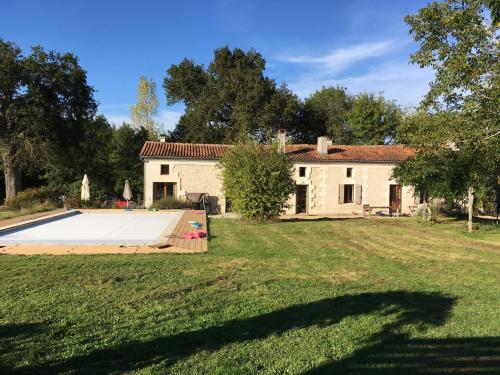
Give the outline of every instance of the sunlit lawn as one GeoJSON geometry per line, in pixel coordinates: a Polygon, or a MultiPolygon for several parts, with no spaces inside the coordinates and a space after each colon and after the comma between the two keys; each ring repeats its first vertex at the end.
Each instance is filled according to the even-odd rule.
{"type": "Polygon", "coordinates": [[[212,219],[210,252],[200,255],[35,256],[0,256],[0,373],[131,373],[229,374],[334,373],[399,374],[432,371],[436,373],[500,373],[500,230],[491,227],[470,235],[464,232],[465,223],[453,221],[431,225],[417,224],[414,219],[358,219],[253,225],[222,219],[212,219]]]}

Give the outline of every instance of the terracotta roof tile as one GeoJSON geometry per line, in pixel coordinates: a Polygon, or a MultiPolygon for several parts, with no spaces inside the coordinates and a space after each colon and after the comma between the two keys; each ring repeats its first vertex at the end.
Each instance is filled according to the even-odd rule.
{"type": "MultiPolygon", "coordinates": [[[[330,145],[328,148],[328,154],[322,155],[317,152],[316,145],[306,144],[286,145],[286,152],[295,161],[306,161],[317,162],[340,161],[375,162],[399,162],[404,160],[415,153],[417,149],[398,145],[364,145],[360,146],[348,145],[330,145]]],[[[221,158],[225,152],[231,149],[233,145],[173,143],[147,141],[142,148],[140,155],[143,158],[167,158],[190,159],[213,160],[221,158]]]]}

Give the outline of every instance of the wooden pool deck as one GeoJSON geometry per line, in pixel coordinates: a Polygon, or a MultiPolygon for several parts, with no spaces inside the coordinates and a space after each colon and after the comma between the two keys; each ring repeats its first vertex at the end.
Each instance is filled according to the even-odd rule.
{"type": "Polygon", "coordinates": [[[207,216],[205,211],[196,211],[190,210],[185,212],[177,224],[169,239],[168,244],[173,247],[187,250],[187,252],[192,252],[196,253],[208,251],[208,236],[198,239],[185,239],[182,234],[189,232],[194,232],[195,230],[190,222],[196,221],[201,223],[200,231],[204,231],[208,233],[207,222],[207,216]]]}
{"type": "Polygon", "coordinates": [[[197,230],[189,223],[195,221],[201,224],[199,231],[206,231],[208,234],[207,221],[207,216],[205,211],[189,210],[185,210],[173,230],[169,230],[163,235],[158,238],[156,243],[150,246],[159,249],[165,252],[182,253],[202,253],[208,251],[208,236],[197,239],[187,239],[183,237],[185,233],[195,232],[197,230]]]}

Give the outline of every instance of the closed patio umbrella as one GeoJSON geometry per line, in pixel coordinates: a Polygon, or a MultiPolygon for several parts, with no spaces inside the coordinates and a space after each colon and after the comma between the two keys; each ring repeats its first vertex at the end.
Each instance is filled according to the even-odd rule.
{"type": "Polygon", "coordinates": [[[125,181],[125,182],[123,194],[123,198],[127,201],[127,206],[128,208],[129,202],[132,198],[133,197],[130,185],[128,180],[125,181]]]}
{"type": "Polygon", "coordinates": [[[90,199],[90,193],[89,180],[86,174],[85,174],[82,181],[81,194],[81,200],[84,201],[89,201],[90,199]]]}

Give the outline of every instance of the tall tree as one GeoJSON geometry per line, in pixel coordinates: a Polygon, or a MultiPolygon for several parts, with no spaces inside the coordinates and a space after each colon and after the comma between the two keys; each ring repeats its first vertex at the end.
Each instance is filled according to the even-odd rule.
{"type": "Polygon", "coordinates": [[[340,144],[346,144],[350,143],[351,136],[349,127],[347,117],[352,105],[352,98],[348,93],[346,89],[342,87],[327,87],[317,91],[305,100],[304,107],[304,141],[309,142],[315,142],[317,137],[325,135],[333,139],[334,142],[340,144]]]}
{"type": "Polygon", "coordinates": [[[156,94],[156,83],[151,79],[141,76],[138,83],[137,90],[137,103],[130,108],[131,111],[132,123],[136,128],[141,128],[146,129],[149,135],[149,139],[152,140],[157,139],[159,131],[159,125],[154,117],[158,111],[158,100],[156,94]]]}
{"type": "Polygon", "coordinates": [[[293,130],[300,115],[301,106],[298,98],[285,87],[277,87],[274,81],[264,76],[265,61],[260,54],[253,50],[246,52],[237,48],[233,50],[226,47],[215,50],[213,60],[207,69],[185,58],[179,65],[172,65],[168,70],[163,84],[169,105],[181,102],[185,105],[185,111],[172,135],[176,139],[189,142],[222,143],[230,143],[250,137],[262,141],[266,141],[274,129],[283,128],[293,130]]]}
{"type": "MultiPolygon", "coordinates": [[[[459,172],[459,176],[449,180],[449,193],[454,192],[455,197],[464,199],[473,188],[479,189],[489,185],[492,189],[500,173],[500,129],[498,104],[500,100],[500,68],[498,16],[494,3],[480,0],[449,0],[440,2],[432,2],[417,13],[404,18],[410,27],[410,33],[421,47],[411,57],[411,61],[421,67],[431,67],[435,72],[435,79],[431,84],[430,89],[421,104],[421,110],[431,110],[434,114],[449,113],[453,114],[452,121],[422,121],[405,130],[405,136],[412,139],[412,144],[420,147],[421,151],[406,163],[416,165],[420,163],[422,170],[439,167],[459,172]],[[460,189],[456,189],[456,181],[461,181],[460,189]]],[[[410,170],[403,164],[400,168],[400,179],[404,181],[410,177],[410,170]]]]}
{"type": "Polygon", "coordinates": [[[351,107],[347,114],[347,119],[351,141],[354,144],[380,144],[391,143],[395,141],[396,131],[401,119],[402,111],[394,102],[386,100],[383,96],[376,96],[373,94],[363,93],[356,96],[352,99],[351,107]]]}
{"type": "Polygon", "coordinates": [[[144,167],[143,163],[138,156],[146,140],[148,140],[148,133],[144,128],[137,129],[125,123],[123,125],[115,129],[112,140],[112,149],[110,158],[114,171],[114,191],[117,196],[121,196],[126,178],[129,179],[134,196],[136,197],[143,192],[144,167]]]}
{"type": "Polygon", "coordinates": [[[33,47],[30,55],[23,56],[21,50],[14,44],[0,39],[0,151],[2,157],[6,188],[6,198],[12,197],[20,188],[20,169],[30,163],[55,163],[53,156],[65,146],[71,144],[72,138],[78,138],[82,131],[83,124],[94,116],[96,107],[93,97],[93,89],[87,84],[85,71],[79,66],[77,58],[70,53],[62,54],[52,51],[46,52],[40,47],[33,47]]]}

